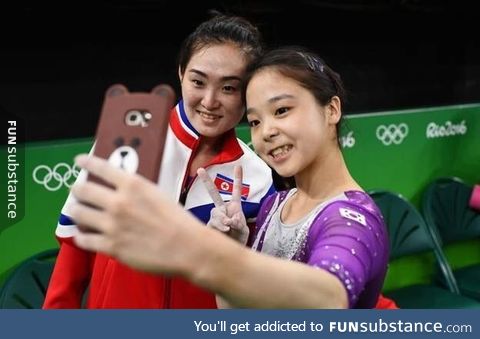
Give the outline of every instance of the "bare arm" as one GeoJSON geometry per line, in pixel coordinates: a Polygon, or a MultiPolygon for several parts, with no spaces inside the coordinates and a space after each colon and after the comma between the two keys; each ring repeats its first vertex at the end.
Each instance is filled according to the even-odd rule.
{"type": "Polygon", "coordinates": [[[334,276],[324,270],[314,268],[302,263],[280,259],[258,253],[242,247],[219,234],[210,234],[196,239],[203,239],[210,238],[212,242],[199,242],[194,257],[199,261],[185,271],[186,277],[196,283],[215,292],[231,305],[235,307],[256,308],[347,308],[347,295],[342,283],[334,276]],[[209,264],[200,266],[201,262],[209,264]]]}
{"type": "Polygon", "coordinates": [[[100,207],[101,211],[79,203],[72,208],[72,216],[76,222],[91,226],[96,233],[80,233],[75,239],[77,245],[85,249],[103,252],[113,256],[135,268],[151,272],[180,275],[197,284],[218,294],[234,307],[262,308],[347,308],[347,294],[341,282],[334,276],[323,270],[313,268],[301,263],[275,258],[254,252],[214,230],[207,228],[189,213],[184,210],[177,204],[164,197],[153,184],[138,176],[133,176],[111,167],[101,159],[83,157],[78,160],[79,165],[106,180],[117,188],[114,190],[92,183],[75,186],[72,191],[78,200],[100,207]]]}

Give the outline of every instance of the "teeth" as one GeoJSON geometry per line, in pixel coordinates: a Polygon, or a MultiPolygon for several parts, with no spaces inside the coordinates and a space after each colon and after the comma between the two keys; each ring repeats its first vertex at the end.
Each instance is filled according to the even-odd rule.
{"type": "Polygon", "coordinates": [[[280,147],[279,147],[270,152],[274,158],[280,155],[286,154],[291,148],[291,146],[289,145],[285,145],[280,147]]]}
{"type": "Polygon", "coordinates": [[[219,118],[220,117],[216,115],[203,112],[199,112],[199,114],[203,117],[207,119],[214,120],[219,118]]]}

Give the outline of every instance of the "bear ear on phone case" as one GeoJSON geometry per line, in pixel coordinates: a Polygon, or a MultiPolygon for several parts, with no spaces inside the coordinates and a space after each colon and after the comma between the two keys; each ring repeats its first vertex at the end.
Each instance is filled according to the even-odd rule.
{"type": "MultiPolygon", "coordinates": [[[[168,85],[162,84],[152,89],[150,93],[140,92],[129,92],[127,88],[119,83],[107,88],[96,133],[96,139],[94,149],[94,155],[108,160],[109,163],[130,173],[136,173],[154,182],[158,181],[160,168],[168,125],[170,112],[174,104],[175,98],[174,90],[168,85]]],[[[104,183],[99,178],[89,175],[88,180],[104,183]]]]}

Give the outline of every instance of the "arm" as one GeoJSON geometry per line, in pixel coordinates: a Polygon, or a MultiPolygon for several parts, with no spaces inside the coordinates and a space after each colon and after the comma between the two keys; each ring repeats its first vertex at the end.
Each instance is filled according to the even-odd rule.
{"type": "MultiPolygon", "coordinates": [[[[55,233],[58,241],[60,242],[60,250],[58,254],[53,272],[51,276],[43,307],[45,309],[67,308],[69,309],[81,307],[82,299],[89,282],[95,254],[91,253],[79,248],[73,244],[73,236],[78,228],[68,216],[70,215],[69,208],[76,201],[70,193],[62,209],[62,213],[55,233]]],[[[76,182],[85,182],[87,173],[82,170],[79,175],[76,182]]]]}
{"type": "MultiPolygon", "coordinates": [[[[261,204],[260,208],[256,217],[256,223],[247,223],[249,230],[250,235],[248,236],[247,246],[251,247],[254,241],[259,228],[262,226],[275,198],[276,194],[270,194],[264,198],[261,204]]],[[[217,294],[216,297],[217,307],[223,309],[228,308],[232,308],[232,305],[223,298],[217,294]]]]}
{"type": "MultiPolygon", "coordinates": [[[[186,268],[182,273],[195,283],[214,291],[230,305],[235,307],[254,308],[347,308],[347,294],[341,282],[334,276],[324,270],[314,268],[298,262],[280,259],[254,252],[231,242],[215,233],[216,240],[211,234],[196,238],[198,243],[192,257],[196,258],[199,262],[192,261],[192,266],[186,268]],[[199,242],[198,239],[206,239],[211,238],[215,246],[206,242],[199,242]]],[[[198,228],[202,231],[207,231],[206,229],[198,228]]]]}
{"type": "Polygon", "coordinates": [[[53,309],[66,308],[71,309],[76,308],[80,308],[83,295],[89,282],[90,272],[94,254],[83,250],[67,242],[63,242],[61,246],[49,284],[45,300],[43,305],[43,309],[53,309]]]}
{"type": "MultiPolygon", "coordinates": [[[[217,189],[213,181],[204,169],[200,168],[197,172],[198,176],[202,181],[215,206],[211,211],[210,218],[206,226],[217,230],[226,234],[240,243],[250,247],[254,240],[255,226],[255,222],[247,222],[244,214],[242,210],[241,199],[241,194],[243,178],[243,173],[241,165],[234,168],[234,175],[232,197],[229,202],[224,202],[217,189]]],[[[216,301],[218,308],[232,308],[232,306],[223,298],[217,294],[216,301]]]]}
{"type": "Polygon", "coordinates": [[[218,294],[231,304],[238,307],[293,308],[339,308],[347,306],[347,296],[342,284],[336,277],[325,271],[316,269],[301,263],[283,260],[256,253],[214,230],[207,228],[191,215],[159,192],[156,186],[137,175],[129,175],[99,159],[82,157],[77,159],[78,164],[115,186],[115,190],[89,182],[74,187],[72,191],[78,200],[102,208],[100,210],[78,203],[71,208],[72,216],[78,223],[87,224],[98,233],[80,233],[75,236],[75,242],[82,248],[106,253],[135,268],[151,272],[179,275],[218,294]]]}

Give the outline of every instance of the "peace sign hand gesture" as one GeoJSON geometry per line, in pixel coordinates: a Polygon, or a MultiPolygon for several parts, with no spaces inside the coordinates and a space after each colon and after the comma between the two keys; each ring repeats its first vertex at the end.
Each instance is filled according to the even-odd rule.
{"type": "Polygon", "coordinates": [[[245,217],[242,210],[241,201],[242,179],[242,166],[235,166],[234,171],[234,177],[232,194],[232,198],[228,203],[224,202],[211,178],[203,168],[199,168],[197,174],[202,181],[214,203],[215,207],[211,211],[210,219],[207,226],[218,230],[227,234],[231,237],[246,246],[249,234],[249,229],[247,225],[245,217]]]}

